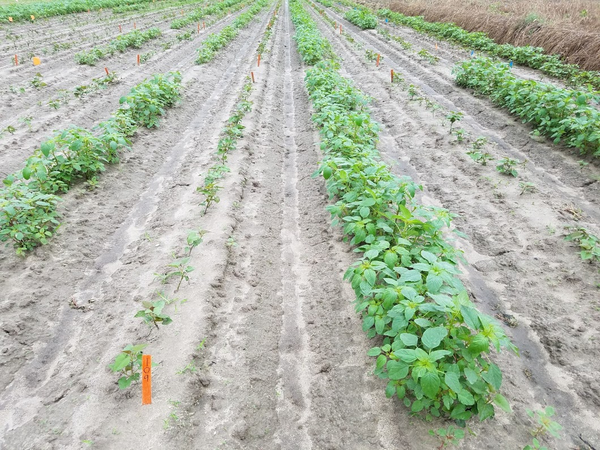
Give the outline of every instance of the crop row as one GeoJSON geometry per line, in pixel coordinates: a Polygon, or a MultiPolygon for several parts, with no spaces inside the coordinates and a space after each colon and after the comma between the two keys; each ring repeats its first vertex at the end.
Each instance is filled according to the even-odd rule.
{"type": "Polygon", "coordinates": [[[60,199],[57,194],[67,192],[76,181],[83,179],[95,184],[97,174],[105,170],[105,164],[118,162],[118,150],[130,147],[130,138],[140,126],[151,128],[158,126],[159,119],[165,112],[165,108],[172,106],[180,98],[181,76],[178,72],[171,72],[163,75],[158,74],[134,87],[127,96],[120,98],[121,105],[109,120],[99,123],[93,131],[77,127],[72,127],[56,132],[52,138],[44,142],[27,161],[23,169],[6,177],[3,181],[5,186],[0,192],[0,241],[12,240],[19,255],[39,245],[45,244],[59,226],[57,206],[60,199]]]}
{"type": "Polygon", "coordinates": [[[377,17],[371,13],[368,9],[362,7],[360,8],[354,8],[347,11],[345,15],[345,19],[349,21],[363,30],[368,29],[376,29],[378,22],[377,17]]]}
{"type": "Polygon", "coordinates": [[[240,9],[245,5],[240,5],[243,0],[225,0],[209,6],[197,9],[184,17],[173,21],[170,26],[171,29],[180,29],[192,23],[197,22],[203,18],[210,15],[218,15],[225,12],[225,10],[234,6],[238,5],[240,6],[234,10],[240,9]]]}
{"type": "Polygon", "coordinates": [[[248,24],[263,8],[269,4],[271,0],[258,0],[245,12],[241,14],[234,20],[232,24],[225,27],[218,33],[211,33],[198,50],[198,56],[196,60],[196,64],[202,64],[211,61],[219,50],[224,47],[237,36],[240,30],[248,25],[248,24]]]}
{"type": "Polygon", "coordinates": [[[415,17],[393,12],[387,9],[378,10],[379,17],[387,18],[390,22],[410,27],[418,31],[465,46],[470,49],[482,51],[490,55],[505,58],[522,65],[537,69],[551,76],[561,79],[574,86],[584,86],[589,84],[595,89],[600,89],[600,72],[594,71],[583,71],[577,64],[569,64],[562,61],[560,55],[549,55],[545,53],[543,48],[528,46],[514,46],[510,44],[499,44],[482,32],[469,32],[451,23],[429,22],[420,16],[415,17]]]}
{"type": "Polygon", "coordinates": [[[161,31],[157,28],[151,28],[144,31],[136,30],[119,36],[104,46],[98,46],[76,54],[75,58],[78,64],[83,64],[93,66],[100,60],[105,58],[111,56],[118,51],[123,52],[129,48],[141,48],[144,43],[161,36],[161,31]]]}
{"type": "Polygon", "coordinates": [[[43,1],[25,4],[17,4],[6,6],[0,6],[0,22],[8,22],[9,16],[14,21],[20,21],[31,20],[31,16],[38,18],[42,18],[84,12],[90,10],[97,10],[103,8],[109,8],[142,3],[149,3],[150,0],[64,0],[60,1],[43,1]]]}
{"type": "MultiPolygon", "coordinates": [[[[218,193],[221,187],[218,183],[230,169],[226,165],[229,152],[235,150],[238,141],[243,135],[243,127],[241,123],[244,117],[252,108],[252,103],[249,99],[252,89],[252,83],[247,76],[233,111],[221,135],[215,154],[215,163],[208,171],[205,177],[204,184],[196,189],[205,197],[202,205],[205,213],[212,204],[219,202],[218,193]]],[[[173,260],[169,265],[166,273],[154,273],[158,280],[165,284],[172,279],[179,280],[174,292],[177,293],[183,280],[189,281],[190,273],[194,271],[194,267],[190,263],[192,251],[202,242],[205,231],[201,229],[188,231],[185,247],[181,250],[173,252],[173,260]]],[[[118,383],[119,389],[126,389],[135,381],[140,381],[142,369],[142,354],[148,344],[143,343],[134,345],[129,344],[117,355],[113,363],[109,365],[111,371],[119,375],[118,383]]],[[[146,324],[159,330],[161,326],[169,325],[173,320],[166,314],[165,309],[168,305],[178,302],[182,304],[188,300],[168,297],[164,292],[159,292],[157,301],[142,301],[142,310],[137,311],[135,317],[141,318],[146,324]]],[[[264,49],[272,34],[272,29],[276,15],[269,23],[258,48],[264,49]]],[[[183,373],[188,370],[196,371],[193,361],[177,373],[183,373]]],[[[206,340],[203,340],[196,349],[202,349],[206,340]]],[[[168,418],[165,423],[168,427],[168,418]]]]}
{"type": "MultiPolygon", "coordinates": [[[[388,380],[386,394],[390,397],[396,394],[413,413],[424,411],[428,417],[446,415],[462,423],[477,414],[481,420],[494,415],[494,403],[506,410],[511,409],[499,391],[502,380],[501,370],[488,359],[487,353],[505,346],[517,352],[495,320],[477,311],[458,277],[458,264],[461,254],[444,240],[443,232],[450,225],[452,216],[447,210],[418,204],[414,196],[421,188],[408,177],[396,177],[381,160],[376,148],[379,126],[370,116],[367,96],[339,74],[337,61],[322,60],[306,72],[306,85],[315,110],[314,121],[320,129],[321,147],[325,155],[319,169],[326,181],[330,196],[337,199],[335,205],[328,207],[335,223],[343,225],[344,234],[362,255],[362,259],[351,266],[345,274],[356,293],[356,309],[363,315],[363,329],[371,339],[379,335],[380,345],[371,349],[369,355],[376,357],[375,375],[388,380]]],[[[297,28],[310,29],[311,19],[298,0],[292,0],[292,19],[297,28]]],[[[321,56],[326,57],[333,51],[324,48],[321,56]]]]}
{"type": "Polygon", "coordinates": [[[538,132],[548,136],[556,143],[563,141],[567,146],[576,148],[583,154],[590,154],[600,157],[600,111],[598,107],[600,96],[596,93],[558,88],[551,84],[530,80],[517,79],[511,72],[507,64],[487,58],[481,57],[462,62],[454,68],[455,80],[458,85],[474,89],[477,93],[489,95],[495,103],[507,108],[526,122],[533,124],[538,132]]]}

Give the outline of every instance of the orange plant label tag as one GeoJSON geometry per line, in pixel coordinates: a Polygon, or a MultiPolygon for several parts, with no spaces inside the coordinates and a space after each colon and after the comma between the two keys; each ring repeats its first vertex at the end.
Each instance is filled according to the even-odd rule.
{"type": "Polygon", "coordinates": [[[35,16],[33,15],[30,16],[32,21],[35,20],[35,16]]]}
{"type": "Polygon", "coordinates": [[[13,22],[13,18],[12,17],[8,17],[9,22],[13,22]]]}
{"type": "Polygon", "coordinates": [[[144,405],[152,403],[152,372],[151,374],[152,368],[151,355],[144,354],[142,357],[142,404],[144,405]]]}
{"type": "Polygon", "coordinates": [[[41,61],[39,57],[33,57],[33,62],[34,66],[37,66],[41,64],[41,61]]]}

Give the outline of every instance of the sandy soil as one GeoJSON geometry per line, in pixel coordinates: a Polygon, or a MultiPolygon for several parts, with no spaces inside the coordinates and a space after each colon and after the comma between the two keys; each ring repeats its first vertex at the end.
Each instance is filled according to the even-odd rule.
{"type": "MultiPolygon", "coordinates": [[[[93,192],[80,185],[65,196],[61,206],[64,224],[53,240],[24,259],[16,257],[10,247],[0,249],[0,449],[126,448],[194,449],[432,449],[438,446],[427,430],[445,425],[412,418],[401,403],[384,398],[384,381],[373,377],[368,341],[352,305],[353,292],[341,276],[356,257],[337,229],[331,229],[323,181],[312,176],[321,157],[303,82],[304,68],[296,51],[288,8],[285,1],[260,66],[256,67],[256,49],[274,9],[265,10],[210,64],[194,66],[195,51],[207,32],[176,45],[155,55],[146,65],[135,66],[136,49],[93,68],[76,66],[70,49],[43,67],[48,88],[16,96],[0,107],[2,127],[18,116],[35,115],[31,130],[21,130],[0,142],[0,176],[16,169],[50,130],[74,123],[88,128],[117,107],[119,97],[151,73],[181,69],[186,89],[180,105],[169,111],[157,131],[141,131],[120,165],[108,169],[93,192]],[[252,94],[253,110],[244,118],[245,134],[227,163],[230,167],[219,202],[203,216],[197,187],[212,162],[219,136],[251,69],[257,78],[252,94]],[[139,386],[122,393],[107,367],[125,344],[145,342],[154,362],[152,406],[140,407],[139,386]],[[204,242],[192,253],[190,281],[174,294],[175,284],[161,285],[155,278],[184,247],[188,229],[207,229],[204,242]],[[53,111],[43,105],[59,89],[69,89],[98,75],[105,65],[118,72],[122,83],[53,111]],[[143,300],[154,299],[160,290],[180,300],[167,308],[174,323],[152,331],[134,316],[143,300]]],[[[463,279],[481,309],[508,322],[506,327],[523,356],[495,356],[504,373],[504,392],[515,410],[482,424],[474,422],[461,448],[522,449],[533,425],[524,410],[553,405],[564,430],[552,448],[600,448],[600,353],[598,349],[600,304],[598,268],[581,262],[573,245],[562,239],[563,226],[580,223],[598,232],[600,222],[598,169],[591,165],[580,168],[576,154],[529,136],[529,129],[489,103],[453,86],[449,69],[465,53],[439,43],[440,63],[431,67],[373,32],[361,32],[332,11],[328,11],[363,48],[354,47],[313,11],[314,18],[341,58],[343,73],[374,98],[373,115],[383,126],[380,151],[397,173],[409,174],[425,186],[422,201],[460,213],[455,225],[470,238],[457,240],[468,261],[463,279]],[[517,180],[500,176],[492,167],[476,166],[448,133],[448,124],[388,82],[391,67],[447,109],[465,113],[460,125],[474,136],[485,135],[496,144],[486,148],[491,154],[529,160],[517,180]],[[364,47],[385,55],[380,68],[365,60],[364,47]],[[536,193],[520,195],[519,180],[536,183],[536,193]]],[[[14,85],[26,84],[38,69],[0,67],[0,75],[14,85]]],[[[390,27],[390,31],[433,53],[436,43],[406,30],[390,27]]],[[[212,25],[215,32],[234,19],[235,14],[212,25]]],[[[150,27],[157,17],[149,14],[138,22],[150,27]]],[[[81,25],[81,35],[93,35],[93,25],[81,25]]],[[[168,34],[169,18],[157,24],[168,34]]]]}

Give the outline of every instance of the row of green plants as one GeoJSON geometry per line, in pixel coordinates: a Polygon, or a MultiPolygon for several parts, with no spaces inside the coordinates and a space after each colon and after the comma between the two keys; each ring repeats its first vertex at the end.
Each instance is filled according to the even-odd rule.
{"type": "Polygon", "coordinates": [[[161,0],[157,4],[156,2],[148,3],[142,3],[118,6],[111,9],[112,13],[119,14],[136,11],[136,12],[149,11],[157,11],[168,8],[172,8],[190,5],[191,6],[200,3],[204,3],[204,0],[189,0],[177,1],[177,2],[161,0]]]}
{"type": "Polygon", "coordinates": [[[151,0],[59,0],[55,1],[42,1],[29,3],[6,5],[0,5],[0,22],[7,22],[10,16],[14,22],[21,21],[30,21],[32,15],[36,18],[42,18],[84,12],[90,10],[98,10],[102,8],[110,8],[143,3],[151,3],[151,0]]]}
{"type": "Polygon", "coordinates": [[[90,130],[75,126],[57,131],[53,137],[43,143],[26,162],[23,169],[6,177],[3,181],[5,187],[0,190],[0,242],[12,241],[18,255],[23,255],[29,250],[46,243],[60,225],[57,209],[60,199],[59,194],[66,192],[78,181],[85,180],[94,186],[98,174],[105,170],[105,165],[119,162],[119,152],[131,145],[130,139],[139,127],[153,128],[158,126],[160,116],[180,98],[181,76],[177,71],[164,74],[157,74],[134,87],[127,96],[121,98],[119,107],[111,118],[98,124],[94,129],[90,130]]]}
{"type": "Polygon", "coordinates": [[[270,0],[258,0],[245,12],[241,14],[234,20],[232,24],[225,27],[218,33],[212,33],[203,41],[201,46],[198,50],[198,56],[196,60],[196,64],[204,64],[214,59],[218,51],[224,47],[236,37],[241,29],[247,26],[254,17],[265,7],[270,3],[270,0]]]}
{"type": "Polygon", "coordinates": [[[319,32],[316,23],[311,19],[298,2],[291,3],[292,18],[295,28],[295,33],[293,38],[296,42],[299,52],[303,61],[308,65],[313,65],[322,60],[334,58],[334,53],[329,41],[322,36],[319,32]]]}
{"type": "MultiPolygon", "coordinates": [[[[231,117],[228,120],[226,126],[221,135],[215,155],[215,164],[209,169],[202,186],[196,189],[204,196],[204,200],[201,204],[204,208],[204,214],[211,205],[219,201],[217,194],[221,187],[216,183],[230,170],[226,165],[228,154],[236,148],[237,142],[242,136],[244,128],[241,124],[242,119],[252,109],[252,102],[248,100],[252,90],[251,80],[247,77],[231,117]]],[[[173,278],[178,283],[174,293],[177,293],[183,281],[189,281],[189,275],[194,269],[190,262],[192,252],[202,241],[206,231],[198,228],[198,230],[189,230],[183,252],[174,253],[172,262],[168,264],[167,272],[155,273],[155,277],[164,284],[173,278]]],[[[132,383],[140,380],[142,368],[142,355],[148,343],[128,344],[115,358],[114,362],[109,365],[109,370],[119,375],[118,384],[120,389],[127,389],[132,383]]],[[[162,292],[158,292],[158,300],[142,302],[142,309],[136,312],[135,317],[140,317],[145,324],[158,329],[173,322],[172,318],[165,312],[165,308],[179,299],[169,297],[162,292]]],[[[275,17],[269,23],[259,47],[264,48],[271,36],[275,17]]],[[[195,371],[192,363],[178,372],[195,371]]],[[[201,341],[198,350],[204,346],[205,341],[201,341]]],[[[179,303],[185,303],[185,299],[179,303]]]]}
{"type": "Polygon", "coordinates": [[[559,88],[551,84],[530,80],[517,79],[511,72],[508,64],[485,57],[479,57],[462,62],[454,68],[455,82],[460,86],[471,88],[478,93],[490,96],[493,102],[506,108],[525,122],[530,123],[536,128],[536,132],[547,136],[557,143],[561,142],[570,147],[577,148],[581,154],[590,154],[596,157],[600,156],[600,111],[598,107],[600,96],[592,92],[559,88]]]}
{"type": "Polygon", "coordinates": [[[345,15],[344,14],[345,19],[349,21],[363,30],[368,29],[376,29],[378,22],[377,17],[373,14],[367,9],[363,7],[359,8],[354,8],[347,11],[345,15]]]}
{"type": "Polygon", "coordinates": [[[111,56],[117,52],[124,52],[129,48],[140,48],[148,41],[161,36],[161,31],[157,28],[151,28],[144,31],[136,30],[119,36],[104,46],[97,46],[85,51],[79,52],[74,56],[78,64],[94,66],[100,60],[111,56]]]}
{"type": "MultiPolygon", "coordinates": [[[[386,391],[388,397],[397,396],[415,414],[423,412],[427,417],[447,416],[462,424],[475,415],[482,420],[494,416],[494,404],[509,412],[508,402],[499,392],[502,381],[502,372],[489,358],[489,353],[506,348],[518,352],[497,322],[475,308],[458,277],[461,254],[444,240],[444,231],[450,226],[453,215],[445,209],[418,204],[415,196],[421,188],[408,177],[396,177],[381,160],[377,150],[379,125],[371,119],[368,106],[369,98],[339,74],[337,61],[322,60],[306,72],[305,82],[315,111],[313,120],[320,129],[321,147],[325,155],[317,172],[325,178],[329,194],[338,201],[328,208],[335,224],[341,224],[346,237],[362,256],[345,274],[356,294],[356,310],[362,314],[364,332],[379,343],[367,353],[376,358],[375,375],[388,380],[386,391]]],[[[298,0],[291,0],[292,19],[295,24],[305,26],[311,19],[298,0]]],[[[331,53],[330,49],[321,53],[325,57],[331,53]]]]}
{"type": "Polygon", "coordinates": [[[208,6],[200,8],[190,13],[184,17],[172,21],[170,27],[172,29],[180,29],[192,23],[195,23],[207,16],[215,15],[226,14],[226,10],[235,6],[238,6],[237,11],[246,5],[241,3],[244,0],[224,0],[208,6]]]}
{"type": "Polygon", "coordinates": [[[416,30],[466,47],[470,49],[482,51],[490,55],[505,58],[519,64],[539,70],[551,76],[564,80],[570,85],[579,87],[589,85],[595,89],[600,91],[600,71],[582,71],[578,65],[565,63],[561,59],[560,55],[551,55],[544,53],[544,49],[540,47],[524,46],[514,46],[510,44],[498,44],[485,33],[481,32],[469,32],[451,23],[428,22],[421,16],[408,16],[386,9],[382,9],[377,12],[379,16],[386,19],[390,22],[410,27],[416,30]]]}

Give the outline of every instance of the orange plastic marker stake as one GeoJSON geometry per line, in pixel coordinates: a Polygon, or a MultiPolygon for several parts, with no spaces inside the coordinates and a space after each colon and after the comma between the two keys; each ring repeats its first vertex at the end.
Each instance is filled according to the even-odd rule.
{"type": "Polygon", "coordinates": [[[13,18],[12,17],[8,17],[9,22],[13,22],[13,18]]]}
{"type": "Polygon", "coordinates": [[[390,71],[391,81],[392,84],[394,81],[394,71],[392,68],[390,71]]]}
{"type": "Polygon", "coordinates": [[[123,26],[119,25],[119,32],[122,33],[122,27],[123,26]]]}
{"type": "Polygon", "coordinates": [[[205,23],[204,21],[203,23],[203,29],[205,29],[206,28],[205,23]]]}
{"type": "Polygon", "coordinates": [[[35,19],[35,17],[36,16],[32,15],[30,16],[32,21],[36,20],[35,19]]]}
{"type": "Polygon", "coordinates": [[[200,23],[198,23],[197,26],[197,32],[199,35],[200,31],[200,23]]]}
{"type": "Polygon", "coordinates": [[[377,54],[377,57],[376,66],[379,67],[380,61],[380,54],[377,54]]]}
{"type": "Polygon", "coordinates": [[[133,28],[136,29],[136,24],[134,21],[133,28]]]}
{"type": "Polygon", "coordinates": [[[435,45],[436,50],[438,50],[438,46],[437,41],[435,45]]]}
{"type": "Polygon", "coordinates": [[[140,63],[140,56],[138,53],[137,58],[137,64],[139,67],[140,63]]]}
{"type": "Polygon", "coordinates": [[[255,82],[254,72],[251,72],[252,83],[256,83],[255,82]]]}
{"type": "Polygon", "coordinates": [[[260,66],[261,54],[258,54],[257,63],[258,68],[260,66]]]}
{"type": "Polygon", "coordinates": [[[109,71],[107,67],[104,68],[104,69],[108,77],[109,74],[109,71]]]}
{"type": "Polygon", "coordinates": [[[339,27],[340,35],[342,34],[342,27],[341,23],[339,27]]]}
{"type": "Polygon", "coordinates": [[[33,57],[32,60],[34,66],[37,66],[41,64],[41,61],[39,57],[33,57]]]}
{"type": "Polygon", "coordinates": [[[19,62],[18,64],[18,57],[15,53],[14,58],[15,66],[18,66],[19,62]]]}
{"type": "Polygon", "coordinates": [[[152,378],[151,367],[152,369],[151,355],[144,354],[142,357],[142,405],[152,404],[152,378]]]}

